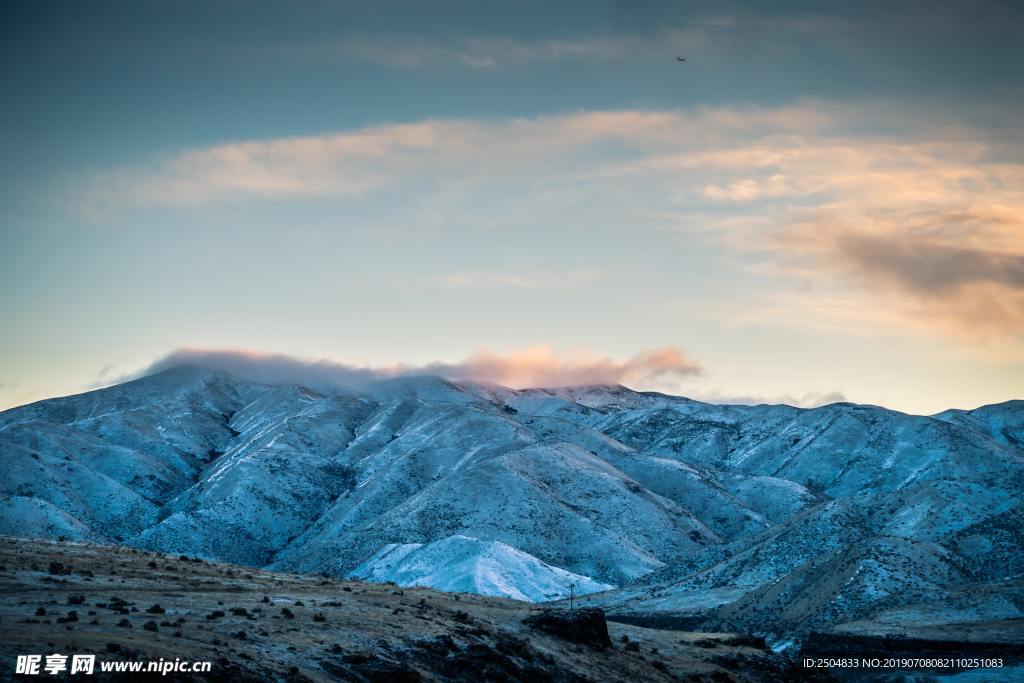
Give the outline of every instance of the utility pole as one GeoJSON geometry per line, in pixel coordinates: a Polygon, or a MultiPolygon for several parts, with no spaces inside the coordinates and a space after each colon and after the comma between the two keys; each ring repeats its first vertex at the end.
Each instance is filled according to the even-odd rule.
{"type": "Polygon", "coordinates": [[[575,583],[571,583],[569,587],[570,587],[570,615],[573,611],[573,607],[574,589],[576,585],[575,583]]]}

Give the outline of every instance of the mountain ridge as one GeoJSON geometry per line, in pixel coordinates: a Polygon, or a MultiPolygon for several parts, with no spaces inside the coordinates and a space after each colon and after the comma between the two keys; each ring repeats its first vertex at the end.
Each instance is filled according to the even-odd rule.
{"type": "MultiPolygon", "coordinates": [[[[8,475],[0,490],[0,533],[112,543],[275,569],[347,576],[389,547],[437,548],[446,538],[470,538],[485,548],[504,547],[510,576],[576,575],[581,583],[617,587],[586,598],[628,615],[672,611],[720,622],[735,619],[728,607],[746,604],[751,627],[769,633],[776,613],[781,637],[799,629],[764,595],[772,582],[784,581],[809,604],[818,604],[828,581],[811,580],[813,563],[831,561],[885,569],[881,583],[933,585],[951,591],[957,576],[984,584],[1004,567],[1022,572],[1024,541],[1007,521],[1018,513],[1024,482],[1024,400],[922,416],[844,402],[808,409],[782,405],[717,405],[614,385],[525,390],[425,376],[374,381],[359,388],[315,391],[299,385],[264,385],[198,366],[181,366],[115,386],[21,406],[0,413],[0,458],[8,475]],[[950,556],[952,574],[927,559],[932,545],[950,556]]],[[[435,551],[419,576],[402,569],[403,581],[459,582],[474,563],[435,551]]],[[[839,618],[869,619],[884,596],[813,622],[823,627],[839,618]]],[[[541,595],[513,585],[508,594],[541,595]]]]}

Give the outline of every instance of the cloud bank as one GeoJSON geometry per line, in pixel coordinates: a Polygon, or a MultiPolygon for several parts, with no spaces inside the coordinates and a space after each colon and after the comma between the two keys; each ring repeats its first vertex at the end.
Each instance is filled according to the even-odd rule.
{"type": "Polygon", "coordinates": [[[270,384],[297,384],[317,390],[363,387],[374,381],[412,375],[436,375],[448,379],[492,382],[515,388],[573,386],[595,384],[620,384],[637,388],[678,381],[702,372],[701,368],[680,349],[666,348],[641,352],[627,359],[618,360],[583,351],[560,355],[545,346],[537,346],[505,355],[481,350],[456,363],[436,362],[419,365],[361,366],[326,360],[311,360],[280,354],[238,349],[179,349],[156,361],[139,375],[149,375],[182,365],[195,365],[228,373],[249,381],[270,384]]]}

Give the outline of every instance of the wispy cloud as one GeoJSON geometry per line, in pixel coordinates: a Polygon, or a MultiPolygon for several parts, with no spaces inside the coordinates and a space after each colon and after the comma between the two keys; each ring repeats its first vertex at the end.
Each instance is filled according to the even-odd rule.
{"type": "Polygon", "coordinates": [[[673,219],[682,229],[710,236],[731,250],[749,256],[751,270],[804,285],[800,293],[788,295],[782,307],[817,326],[825,319],[858,333],[867,330],[908,330],[950,336],[968,342],[1018,344],[1024,333],[1024,164],[1005,161],[1011,149],[994,149],[979,138],[963,137],[950,140],[889,140],[875,136],[807,139],[780,137],[755,141],[745,147],[648,162],[679,169],[701,167],[719,179],[698,191],[725,208],[721,213],[673,219]]]}
{"type": "Polygon", "coordinates": [[[634,110],[587,112],[545,117],[492,120],[428,120],[412,123],[381,125],[329,135],[234,142],[188,151],[144,168],[122,168],[93,178],[84,190],[96,200],[119,204],[195,204],[249,197],[282,198],[324,196],[358,196],[406,182],[452,177],[485,181],[539,173],[539,177],[599,177],[609,153],[640,161],[657,155],[662,149],[706,149],[730,136],[812,128],[828,121],[819,111],[804,107],[771,109],[708,109],[691,112],[634,110]]]}
{"type": "Polygon", "coordinates": [[[226,372],[251,381],[272,384],[298,384],[321,390],[334,388],[363,386],[372,381],[402,376],[430,374],[453,380],[491,381],[515,388],[569,386],[591,384],[621,384],[641,388],[664,382],[675,382],[701,372],[701,368],[680,349],[666,348],[642,352],[625,359],[615,359],[584,350],[560,355],[545,345],[505,354],[481,350],[458,362],[435,362],[418,365],[363,366],[322,359],[303,359],[283,354],[266,353],[242,349],[179,349],[158,360],[138,375],[147,375],[182,365],[196,365],[226,372]]]}
{"type": "MultiPolygon", "coordinates": [[[[975,129],[920,126],[911,133],[851,133],[886,115],[894,131],[899,117],[870,106],[844,107],[818,102],[786,107],[705,108],[683,111],[605,111],[498,120],[433,120],[371,127],[329,135],[236,142],[193,150],[144,168],[124,169],[95,178],[89,191],[114,206],[136,203],[188,205],[256,198],[332,197],[342,199],[401,188],[403,204],[418,207],[417,222],[473,217],[485,222],[504,210],[543,212],[569,202],[632,226],[667,227],[707,238],[742,257],[750,270],[804,287],[786,301],[807,315],[820,311],[825,294],[831,303],[824,317],[859,333],[870,319],[879,330],[935,334],[970,342],[1018,344],[1024,330],[1024,150],[1011,134],[996,141],[975,129]],[[504,204],[479,199],[498,196],[504,204]]],[[[532,289],[587,285],[595,273],[503,273],[484,268],[443,274],[435,280],[443,287],[532,289]]],[[[763,292],[761,304],[769,305],[777,292],[763,292]]]]}

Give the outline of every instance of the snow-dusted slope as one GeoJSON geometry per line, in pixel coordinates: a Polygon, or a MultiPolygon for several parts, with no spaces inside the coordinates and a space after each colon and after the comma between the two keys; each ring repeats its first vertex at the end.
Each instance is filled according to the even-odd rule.
{"type": "Polygon", "coordinates": [[[615,587],[552,566],[507,544],[496,541],[485,541],[461,535],[456,535],[426,544],[388,544],[353,571],[350,576],[377,582],[393,582],[401,586],[426,586],[448,591],[507,597],[530,602],[541,602],[569,597],[571,590],[580,595],[608,590],[615,587]]]}
{"type": "Polygon", "coordinates": [[[0,533],[101,541],[290,570],[361,576],[537,600],[561,596],[562,584],[576,583],[582,593],[618,586],[587,598],[621,612],[703,615],[709,623],[745,625],[766,631],[794,630],[797,622],[823,624],[867,618],[877,610],[901,614],[895,594],[918,585],[939,595],[965,579],[982,584],[1024,573],[1021,497],[1024,486],[1024,401],[923,417],[844,403],[806,410],[785,406],[722,406],[613,386],[518,391],[495,385],[414,376],[375,383],[358,391],[318,393],[302,387],[257,385],[197,367],[183,367],[99,391],[32,404],[0,413],[0,533]]]}

